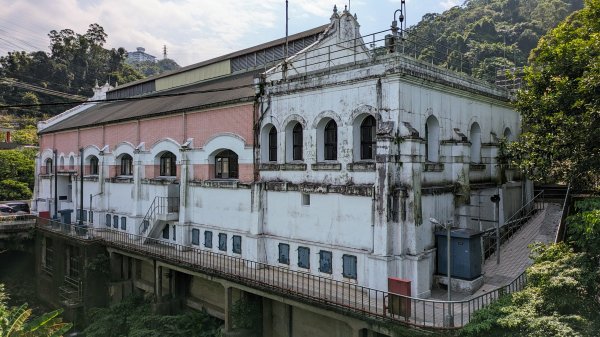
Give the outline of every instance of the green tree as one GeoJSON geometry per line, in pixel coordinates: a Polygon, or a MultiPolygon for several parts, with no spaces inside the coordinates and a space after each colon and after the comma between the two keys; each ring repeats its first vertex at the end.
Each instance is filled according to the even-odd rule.
{"type": "Polygon", "coordinates": [[[569,181],[573,180],[581,187],[598,187],[600,180],[600,141],[600,97],[600,0],[586,0],[584,9],[573,14],[541,40],[530,56],[530,65],[525,72],[525,89],[519,93],[516,105],[522,116],[524,132],[521,136],[520,141],[514,144],[512,151],[517,160],[517,164],[531,177],[536,180],[569,181]]]}
{"type": "Polygon", "coordinates": [[[11,180],[25,184],[25,186],[32,190],[34,182],[34,161],[31,155],[32,151],[10,150],[0,151],[0,181],[11,180]]]}
{"type": "Polygon", "coordinates": [[[0,336],[5,337],[60,337],[72,328],[72,323],[63,323],[61,317],[62,309],[56,310],[42,315],[38,317],[32,317],[32,311],[25,304],[15,308],[9,308],[6,303],[7,297],[4,291],[4,286],[0,283],[0,336]]]}
{"type": "Polygon", "coordinates": [[[600,326],[600,305],[595,299],[598,293],[599,275],[596,264],[592,264],[585,253],[576,253],[566,244],[545,245],[537,244],[532,249],[534,264],[527,270],[528,284],[523,291],[504,296],[489,306],[475,313],[471,321],[461,332],[462,336],[550,337],[555,336],[597,336],[600,326]]]}
{"type": "Polygon", "coordinates": [[[151,301],[140,296],[131,296],[108,308],[98,308],[90,310],[89,322],[91,322],[84,331],[86,337],[176,337],[180,336],[199,337],[216,337],[220,335],[220,322],[203,312],[191,311],[176,315],[160,315],[153,313],[150,305],[151,301]]]}
{"type": "Polygon", "coordinates": [[[32,193],[27,184],[17,181],[10,179],[0,180],[0,200],[26,200],[31,199],[32,193]]]}

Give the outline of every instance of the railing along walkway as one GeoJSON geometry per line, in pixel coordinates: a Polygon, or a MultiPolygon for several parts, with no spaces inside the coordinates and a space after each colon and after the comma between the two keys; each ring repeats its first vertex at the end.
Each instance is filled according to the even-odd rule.
{"type": "Polygon", "coordinates": [[[435,328],[447,328],[460,327],[468,323],[474,312],[484,307],[496,299],[502,294],[517,291],[523,288],[526,280],[523,274],[507,285],[473,298],[449,302],[442,300],[413,298],[365,287],[353,283],[340,281],[282,267],[269,265],[236,257],[155,239],[142,243],[145,237],[105,228],[80,227],[43,219],[39,219],[38,228],[71,236],[81,240],[103,240],[106,245],[127,251],[134,252],[195,271],[229,280],[255,288],[261,289],[295,299],[332,309],[336,309],[362,318],[366,317],[422,327],[435,328]],[[451,327],[445,321],[445,316],[449,311],[454,317],[454,323],[451,327]]]}

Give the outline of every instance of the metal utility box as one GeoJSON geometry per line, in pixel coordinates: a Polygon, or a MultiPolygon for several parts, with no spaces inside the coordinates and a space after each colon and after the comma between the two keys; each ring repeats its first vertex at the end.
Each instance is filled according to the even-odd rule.
{"type": "MultiPolygon", "coordinates": [[[[482,275],[482,269],[481,236],[481,232],[470,229],[452,229],[450,234],[451,250],[451,277],[468,280],[472,280],[482,275]]],[[[437,273],[441,275],[447,275],[447,234],[446,230],[436,231],[437,261],[437,273]]]]}
{"type": "Polygon", "coordinates": [[[411,302],[410,298],[406,298],[411,296],[411,280],[396,278],[388,277],[388,292],[390,293],[390,297],[387,305],[389,313],[395,315],[406,317],[410,317],[411,313],[411,302]],[[395,294],[402,295],[408,297],[403,297],[394,295],[395,294]]]}
{"type": "Polygon", "coordinates": [[[58,212],[60,215],[60,222],[64,224],[71,224],[71,215],[73,212],[73,210],[71,209],[66,209],[64,210],[59,210],[58,212]]]}

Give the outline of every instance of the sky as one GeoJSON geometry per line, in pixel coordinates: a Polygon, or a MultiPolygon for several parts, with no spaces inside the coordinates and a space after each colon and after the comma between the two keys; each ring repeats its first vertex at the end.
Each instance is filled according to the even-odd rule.
{"type": "MultiPolygon", "coordinates": [[[[159,58],[163,58],[163,45],[167,47],[167,57],[173,59],[182,66],[189,65],[285,36],[285,0],[41,0],[0,0],[0,56],[15,50],[48,50],[49,41],[47,34],[52,30],[71,29],[83,35],[91,23],[99,23],[108,35],[107,48],[123,47],[128,51],[135,51],[136,47],[144,47],[146,52],[159,58]]],[[[365,35],[389,29],[395,10],[400,7],[400,0],[289,0],[289,35],[328,23],[335,4],[340,12],[349,4],[351,12],[357,15],[361,33],[365,35]]],[[[406,0],[406,16],[408,26],[416,24],[424,14],[435,12],[440,13],[453,6],[462,4],[463,0],[406,0]]]]}

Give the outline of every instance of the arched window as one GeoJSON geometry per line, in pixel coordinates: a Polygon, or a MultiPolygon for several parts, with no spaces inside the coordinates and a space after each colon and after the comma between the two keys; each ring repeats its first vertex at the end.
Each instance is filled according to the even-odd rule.
{"type": "Polygon", "coordinates": [[[90,175],[98,175],[99,169],[99,162],[97,157],[93,156],[90,159],[90,175]]]}
{"type": "Polygon", "coordinates": [[[169,152],[166,152],[160,156],[160,176],[176,176],[176,157],[173,153],[169,152]]]}
{"type": "Polygon", "coordinates": [[[277,132],[276,127],[272,126],[269,132],[268,137],[268,146],[269,150],[268,155],[268,160],[271,161],[276,162],[277,160],[277,152],[278,148],[277,143],[277,132]]]}
{"type": "Polygon", "coordinates": [[[472,124],[470,132],[471,148],[471,162],[476,163],[481,163],[481,130],[479,125],[476,122],[472,124]]]}
{"type": "Polygon", "coordinates": [[[303,132],[302,125],[299,123],[295,123],[297,124],[293,127],[292,136],[292,160],[302,160],[303,158],[303,132]]]}
{"type": "Polygon", "coordinates": [[[59,162],[59,166],[61,170],[64,170],[65,168],[65,161],[64,157],[61,156],[59,162]]]}
{"type": "Polygon", "coordinates": [[[236,179],[239,177],[238,162],[238,157],[236,153],[230,150],[224,150],[215,155],[215,177],[221,179],[236,179]]]}
{"type": "Polygon", "coordinates": [[[434,116],[430,116],[426,121],[425,130],[425,136],[426,140],[425,145],[425,157],[426,161],[431,162],[437,162],[439,159],[440,130],[438,120],[434,116]]]}
{"type": "Polygon", "coordinates": [[[75,160],[73,156],[70,156],[69,161],[69,170],[74,170],[75,168],[75,160]]]}
{"type": "Polygon", "coordinates": [[[367,160],[375,158],[376,134],[376,122],[374,116],[368,116],[362,121],[360,128],[360,160],[367,160]]]}
{"type": "Polygon", "coordinates": [[[512,132],[509,127],[505,128],[503,135],[506,141],[512,141],[512,132]]]}
{"type": "MultiPolygon", "coordinates": [[[[132,169],[133,167],[133,162],[132,158],[129,154],[125,154],[121,156],[120,165],[120,175],[127,176],[131,176],[133,171],[132,169]]],[[[161,160],[161,167],[162,165],[162,158],[161,160]]]]}
{"type": "Polygon", "coordinates": [[[51,158],[47,158],[45,162],[45,174],[52,174],[53,172],[53,160],[51,158]]]}
{"type": "Polygon", "coordinates": [[[334,120],[330,120],[325,127],[324,132],[324,160],[337,160],[337,125],[334,120]]]}

